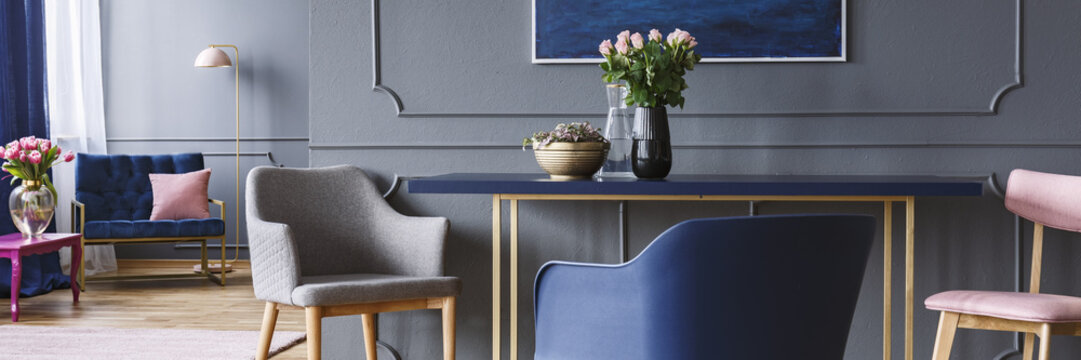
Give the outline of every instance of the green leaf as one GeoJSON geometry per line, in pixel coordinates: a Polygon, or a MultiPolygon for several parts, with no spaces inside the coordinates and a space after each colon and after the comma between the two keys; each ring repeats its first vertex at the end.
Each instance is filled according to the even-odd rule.
{"type": "Polygon", "coordinates": [[[635,103],[642,104],[644,104],[647,100],[647,92],[642,88],[637,88],[633,93],[633,98],[635,103]]]}
{"type": "Polygon", "coordinates": [[[49,174],[45,174],[41,177],[44,183],[52,194],[55,203],[57,198],[58,200],[58,194],[55,188],[48,175],[49,174]]]}

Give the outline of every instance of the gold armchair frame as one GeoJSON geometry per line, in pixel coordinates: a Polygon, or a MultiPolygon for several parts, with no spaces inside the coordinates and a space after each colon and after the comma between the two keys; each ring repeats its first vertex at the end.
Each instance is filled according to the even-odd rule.
{"type": "MultiPolygon", "coordinates": [[[[93,277],[89,279],[95,281],[118,280],[154,279],[207,277],[207,279],[224,287],[226,283],[226,275],[227,271],[225,250],[226,246],[226,237],[224,232],[218,236],[190,237],[164,237],[142,238],[105,238],[87,239],[84,233],[86,220],[84,204],[76,200],[71,200],[71,228],[73,232],[77,228],[79,233],[83,235],[80,246],[83,251],[87,245],[116,244],[136,244],[198,242],[201,244],[201,256],[202,272],[195,274],[173,274],[93,277]],[[210,271],[207,246],[207,240],[219,239],[221,244],[220,258],[220,269],[217,275],[210,271]],[[76,214],[78,214],[78,223],[76,223],[76,214]]],[[[83,256],[78,266],[78,283],[83,292],[86,288],[85,263],[86,256],[83,256]]],[[[226,202],[210,198],[207,202],[220,206],[219,218],[224,221],[226,217],[226,202]]]]}

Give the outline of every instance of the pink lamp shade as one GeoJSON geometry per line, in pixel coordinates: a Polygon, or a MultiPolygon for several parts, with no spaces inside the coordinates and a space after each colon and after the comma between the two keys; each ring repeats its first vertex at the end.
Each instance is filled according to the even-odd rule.
{"type": "Polygon", "coordinates": [[[195,60],[194,65],[196,67],[232,67],[232,62],[228,55],[218,47],[210,47],[201,51],[195,60]]]}

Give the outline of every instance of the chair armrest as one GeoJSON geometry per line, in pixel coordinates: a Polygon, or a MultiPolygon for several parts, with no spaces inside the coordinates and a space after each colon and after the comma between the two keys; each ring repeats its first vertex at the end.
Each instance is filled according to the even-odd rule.
{"type": "Polygon", "coordinates": [[[600,358],[636,358],[645,353],[643,346],[648,343],[647,316],[644,303],[645,299],[637,277],[628,264],[620,265],[606,265],[563,262],[550,262],[541,267],[536,278],[534,292],[536,343],[536,359],[600,358]]]}
{"type": "Polygon", "coordinates": [[[407,216],[395,213],[377,220],[376,237],[385,240],[381,242],[384,257],[391,269],[385,269],[392,273],[415,276],[443,276],[445,244],[449,228],[449,221],[443,217],[419,217],[407,216]]]}
{"type": "Polygon", "coordinates": [[[85,220],[85,204],[82,203],[76,200],[71,200],[70,217],[70,228],[73,233],[77,232],[81,234],[84,232],[85,220]],[[78,220],[76,220],[76,214],[78,214],[78,220]]]}
{"type": "Polygon", "coordinates": [[[300,265],[297,247],[290,227],[286,224],[264,221],[253,216],[247,216],[247,222],[252,272],[253,286],[256,298],[283,304],[292,304],[291,293],[300,283],[300,265]]]}
{"type": "Polygon", "coordinates": [[[208,199],[208,202],[219,206],[220,208],[220,218],[225,221],[226,215],[226,204],[224,201],[215,199],[208,199]]]}

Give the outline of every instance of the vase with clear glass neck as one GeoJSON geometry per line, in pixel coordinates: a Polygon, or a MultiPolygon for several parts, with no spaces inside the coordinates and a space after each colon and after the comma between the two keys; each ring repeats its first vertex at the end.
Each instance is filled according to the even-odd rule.
{"type": "Polygon", "coordinates": [[[609,140],[611,144],[607,157],[601,170],[597,173],[597,177],[634,177],[631,165],[631,157],[633,113],[627,106],[624,99],[627,95],[627,88],[622,84],[608,84],[606,88],[607,93],[608,109],[607,121],[603,129],[605,138],[609,140]]]}

